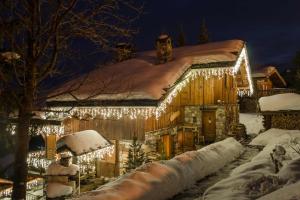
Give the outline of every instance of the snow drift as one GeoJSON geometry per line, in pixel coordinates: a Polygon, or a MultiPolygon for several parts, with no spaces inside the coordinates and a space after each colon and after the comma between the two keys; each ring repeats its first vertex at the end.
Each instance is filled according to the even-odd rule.
{"type": "Polygon", "coordinates": [[[246,127],[247,134],[254,134],[256,135],[260,133],[260,131],[264,129],[263,122],[263,116],[255,113],[256,114],[248,113],[240,113],[239,117],[240,121],[240,123],[244,124],[246,127]]]}
{"type": "Polygon", "coordinates": [[[286,199],[284,198],[274,198],[278,192],[273,192],[278,190],[282,192],[286,192],[286,197],[289,192],[293,192],[296,196],[300,193],[297,191],[292,191],[297,186],[289,185],[300,181],[300,175],[299,171],[300,163],[299,159],[300,155],[295,152],[291,146],[296,141],[300,142],[300,130],[293,130],[271,129],[255,137],[249,145],[254,145],[265,146],[261,152],[252,158],[251,162],[246,163],[234,169],[229,177],[222,180],[206,190],[203,196],[198,199],[201,200],[247,200],[256,199],[268,195],[264,199],[286,199]],[[277,144],[284,146],[286,152],[285,159],[283,162],[283,166],[277,175],[274,172],[274,166],[269,155],[277,144]]]}
{"type": "Polygon", "coordinates": [[[289,110],[300,110],[300,95],[295,93],[287,93],[283,94],[279,94],[265,97],[261,97],[259,100],[259,103],[261,111],[270,111],[289,110]]]}
{"type": "Polygon", "coordinates": [[[243,151],[243,146],[231,137],[224,140],[205,147],[197,151],[190,151],[177,156],[170,160],[157,162],[148,163],[138,168],[134,171],[121,177],[118,179],[101,187],[96,190],[82,194],[78,199],[101,200],[125,200],[161,200],[170,198],[178,193],[194,184],[194,182],[203,178],[217,171],[228,163],[236,159],[243,151]]]}

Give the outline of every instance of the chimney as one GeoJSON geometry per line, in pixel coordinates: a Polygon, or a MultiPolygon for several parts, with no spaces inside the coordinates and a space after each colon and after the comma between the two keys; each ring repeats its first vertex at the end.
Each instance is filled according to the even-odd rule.
{"type": "Polygon", "coordinates": [[[131,57],[132,59],[133,52],[133,48],[131,44],[127,43],[118,43],[116,46],[116,55],[117,53],[116,58],[118,62],[119,62],[130,59],[131,57]]]}
{"type": "Polygon", "coordinates": [[[170,36],[166,35],[167,34],[163,34],[159,36],[156,41],[156,46],[158,61],[160,64],[165,63],[171,60],[172,60],[172,42],[170,36]]]}

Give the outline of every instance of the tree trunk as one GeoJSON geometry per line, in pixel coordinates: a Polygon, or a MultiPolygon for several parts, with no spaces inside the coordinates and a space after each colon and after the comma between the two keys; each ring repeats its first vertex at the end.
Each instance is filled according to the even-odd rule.
{"type": "Polygon", "coordinates": [[[27,162],[27,158],[29,142],[29,137],[30,115],[30,109],[31,107],[30,102],[25,101],[21,108],[19,110],[19,119],[17,131],[17,137],[15,155],[14,176],[13,190],[12,197],[13,200],[17,200],[26,199],[26,188],[28,169],[27,162]]]}

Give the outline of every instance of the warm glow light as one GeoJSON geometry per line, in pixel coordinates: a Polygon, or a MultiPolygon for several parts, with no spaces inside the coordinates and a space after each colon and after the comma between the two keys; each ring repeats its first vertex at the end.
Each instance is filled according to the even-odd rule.
{"type": "MultiPolygon", "coordinates": [[[[45,181],[41,178],[37,178],[32,180],[28,182],[27,183],[27,190],[30,190],[36,188],[40,186],[43,186],[44,182],[45,181]]],[[[5,198],[5,197],[7,198],[11,196],[12,192],[12,187],[11,187],[9,188],[8,188],[4,190],[0,191],[0,198],[5,198]]]]}
{"type": "Polygon", "coordinates": [[[95,163],[94,163],[96,159],[103,159],[105,155],[111,156],[111,155],[114,151],[114,145],[112,145],[105,148],[104,148],[91,152],[78,156],[77,157],[77,163],[80,167],[80,173],[82,173],[84,174],[90,171],[95,171],[95,163]]]}
{"type": "Polygon", "coordinates": [[[81,119],[86,117],[90,117],[94,118],[98,116],[104,119],[119,119],[125,116],[129,116],[131,120],[132,119],[136,119],[137,117],[141,117],[147,119],[150,117],[155,116],[157,120],[165,111],[167,107],[184,87],[192,80],[200,76],[204,77],[206,79],[214,77],[222,78],[226,74],[233,76],[237,74],[244,61],[246,67],[247,77],[249,85],[249,90],[248,88],[238,89],[238,95],[242,96],[245,95],[253,95],[253,86],[250,72],[250,68],[247,54],[246,47],[244,47],[241,52],[234,66],[230,67],[216,68],[212,68],[192,69],[188,70],[180,82],[173,86],[165,96],[165,98],[161,101],[157,107],[152,106],[152,107],[92,107],[78,107],[72,108],[68,107],[62,108],[53,108],[54,112],[50,112],[46,115],[51,116],[55,116],[59,118],[63,118],[72,116],[76,116],[81,119]],[[65,113],[70,110],[67,115],[65,113]]]}
{"type": "Polygon", "coordinates": [[[38,169],[45,169],[51,164],[52,160],[47,160],[45,157],[45,151],[37,151],[35,152],[31,152],[28,154],[27,161],[28,166],[30,167],[30,166],[35,168],[38,169]]]}
{"type": "MultiPolygon", "coordinates": [[[[34,135],[44,135],[55,134],[59,136],[65,135],[64,134],[64,126],[52,125],[43,125],[45,126],[40,126],[33,128],[31,126],[29,131],[30,133],[34,132],[34,135]]],[[[16,128],[17,126],[13,124],[8,129],[7,127],[7,131],[9,131],[11,135],[15,135],[16,133],[16,128]]]]}

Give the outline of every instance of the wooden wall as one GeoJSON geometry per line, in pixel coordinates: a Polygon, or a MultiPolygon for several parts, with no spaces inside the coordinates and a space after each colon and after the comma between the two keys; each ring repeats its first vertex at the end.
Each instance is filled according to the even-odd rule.
{"type": "Polygon", "coordinates": [[[234,77],[226,74],[223,78],[213,77],[207,79],[207,80],[203,77],[199,77],[190,82],[174,99],[172,103],[168,106],[165,113],[157,120],[153,117],[146,120],[145,129],[146,132],[160,129],[175,124],[177,124],[184,121],[184,106],[201,105],[214,105],[218,103],[218,99],[224,103],[235,104],[237,99],[237,88],[235,82],[234,77]],[[179,111],[180,115],[174,121],[170,121],[171,115],[179,111]]]}
{"type": "Polygon", "coordinates": [[[144,140],[144,121],[145,120],[141,119],[132,120],[128,118],[123,118],[119,120],[111,120],[107,119],[105,120],[97,118],[93,119],[78,120],[78,119],[73,118],[71,119],[67,119],[64,121],[65,127],[65,133],[67,134],[76,132],[89,129],[95,130],[97,131],[105,137],[110,140],[121,139],[129,140],[133,138],[133,136],[137,136],[139,140],[144,140]]]}
{"type": "Polygon", "coordinates": [[[144,140],[144,134],[145,132],[157,130],[168,127],[172,125],[178,124],[184,121],[184,106],[214,105],[218,104],[219,101],[226,104],[237,104],[237,86],[235,77],[226,74],[223,78],[213,77],[206,79],[203,77],[199,77],[193,80],[191,80],[173,100],[171,104],[167,106],[166,112],[162,114],[158,121],[154,116],[146,120],[140,119],[132,120],[126,117],[119,120],[106,120],[98,119],[88,120],[67,119],[65,122],[65,133],[71,133],[88,129],[93,129],[97,131],[107,138],[112,140],[117,139],[131,139],[135,134],[140,140],[144,140]],[[169,119],[173,117],[173,121],[169,119]]]}

